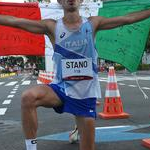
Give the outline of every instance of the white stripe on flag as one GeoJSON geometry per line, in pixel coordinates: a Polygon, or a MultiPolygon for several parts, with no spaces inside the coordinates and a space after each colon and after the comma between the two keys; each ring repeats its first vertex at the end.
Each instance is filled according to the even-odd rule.
{"type": "MultiPolygon", "coordinates": [[[[58,3],[52,4],[52,3],[48,5],[41,3],[39,3],[39,6],[41,14],[41,19],[48,19],[50,18],[56,20],[62,17],[63,15],[63,8],[62,10],[58,3]]],[[[54,50],[53,52],[53,47],[48,36],[46,35],[44,35],[45,39],[45,59],[46,71],[53,71],[53,63],[52,58],[53,54],[54,50]]]]}

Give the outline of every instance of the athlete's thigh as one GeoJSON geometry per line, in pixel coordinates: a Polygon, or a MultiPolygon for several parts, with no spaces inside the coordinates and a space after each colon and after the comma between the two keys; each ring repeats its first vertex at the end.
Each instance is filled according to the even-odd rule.
{"type": "Polygon", "coordinates": [[[56,94],[53,90],[52,88],[47,85],[39,85],[34,87],[33,87],[28,90],[30,92],[31,92],[36,100],[36,106],[52,107],[60,106],[62,103],[58,96],[56,94]]]}

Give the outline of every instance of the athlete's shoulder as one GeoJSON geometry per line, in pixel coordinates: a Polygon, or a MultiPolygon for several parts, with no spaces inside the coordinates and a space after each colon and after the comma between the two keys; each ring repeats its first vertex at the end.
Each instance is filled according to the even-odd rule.
{"type": "Polygon", "coordinates": [[[52,19],[43,19],[45,20],[41,20],[44,22],[45,26],[48,30],[53,31],[55,28],[56,24],[56,20],[52,19]]]}
{"type": "Polygon", "coordinates": [[[41,21],[45,22],[46,25],[52,24],[56,24],[57,21],[53,19],[44,19],[41,21]]]}
{"type": "Polygon", "coordinates": [[[101,16],[91,16],[87,18],[89,19],[87,20],[90,20],[92,22],[96,22],[102,20],[104,18],[101,16]]]}
{"type": "Polygon", "coordinates": [[[92,23],[94,31],[95,32],[97,32],[97,30],[101,21],[102,21],[103,17],[99,16],[91,16],[87,19],[92,23]]]}
{"type": "Polygon", "coordinates": [[[47,33],[46,33],[49,37],[50,39],[51,37],[51,40],[55,38],[54,34],[55,36],[55,31],[54,33],[56,25],[56,20],[52,19],[45,19],[43,20],[42,21],[45,26],[47,33]]]}

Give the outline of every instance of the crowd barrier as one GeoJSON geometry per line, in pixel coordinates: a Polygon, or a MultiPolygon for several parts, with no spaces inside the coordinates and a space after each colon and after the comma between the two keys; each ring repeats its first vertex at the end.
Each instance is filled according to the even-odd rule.
{"type": "Polygon", "coordinates": [[[16,73],[2,73],[1,75],[0,73],[0,78],[4,78],[16,75],[16,73]]]}
{"type": "Polygon", "coordinates": [[[50,84],[48,83],[52,82],[54,75],[54,73],[52,72],[48,72],[41,70],[39,71],[38,80],[44,84],[50,84]]]}

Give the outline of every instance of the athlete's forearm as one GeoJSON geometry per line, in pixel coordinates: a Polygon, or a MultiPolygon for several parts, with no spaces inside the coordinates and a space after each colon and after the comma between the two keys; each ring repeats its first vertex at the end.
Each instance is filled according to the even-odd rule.
{"type": "Polygon", "coordinates": [[[8,26],[22,29],[33,33],[40,34],[45,34],[46,32],[46,27],[44,21],[37,21],[21,18],[19,18],[11,16],[0,15],[0,25],[8,26]]]}
{"type": "Polygon", "coordinates": [[[0,15],[0,25],[8,26],[12,26],[13,27],[17,26],[17,25],[14,20],[15,20],[15,17],[12,16],[0,15]]]}
{"type": "Polygon", "coordinates": [[[146,10],[141,11],[128,14],[129,15],[125,16],[130,18],[129,21],[131,23],[137,22],[145,19],[150,18],[150,9],[146,10]]]}

